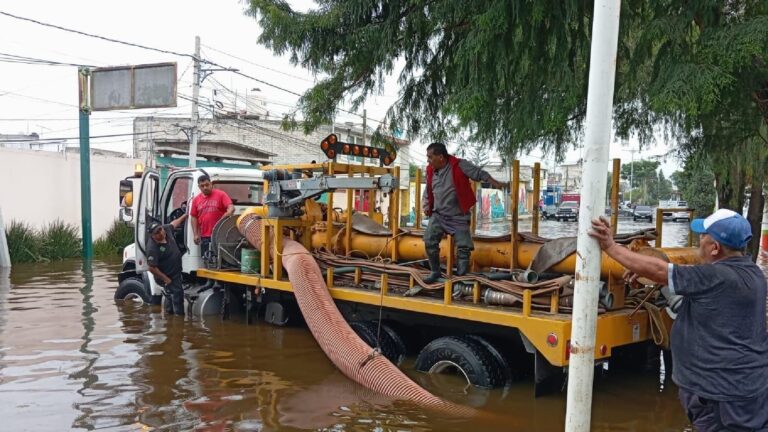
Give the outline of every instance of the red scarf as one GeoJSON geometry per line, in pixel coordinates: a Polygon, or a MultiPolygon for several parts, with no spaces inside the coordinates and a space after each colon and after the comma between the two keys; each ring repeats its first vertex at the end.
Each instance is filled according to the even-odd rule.
{"type": "MultiPolygon", "coordinates": [[[[459,167],[459,159],[453,156],[447,155],[448,162],[446,166],[450,166],[452,171],[454,188],[456,192],[460,208],[463,213],[468,213],[475,204],[476,200],[475,194],[472,189],[468,178],[459,167]]],[[[431,165],[427,165],[426,190],[428,200],[429,210],[433,210],[434,198],[432,191],[432,182],[434,174],[434,169],[431,165]]]]}

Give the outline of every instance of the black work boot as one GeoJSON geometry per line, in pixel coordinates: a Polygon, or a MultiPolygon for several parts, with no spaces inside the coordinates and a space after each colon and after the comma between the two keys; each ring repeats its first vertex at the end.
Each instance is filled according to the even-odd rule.
{"type": "Polygon", "coordinates": [[[462,248],[457,250],[457,267],[455,275],[458,276],[462,276],[468,273],[470,266],[470,262],[471,250],[462,248]]]}
{"type": "Polygon", "coordinates": [[[431,284],[437,282],[441,276],[439,250],[435,252],[428,252],[428,260],[431,271],[431,273],[428,277],[424,278],[424,283],[431,284]]]}

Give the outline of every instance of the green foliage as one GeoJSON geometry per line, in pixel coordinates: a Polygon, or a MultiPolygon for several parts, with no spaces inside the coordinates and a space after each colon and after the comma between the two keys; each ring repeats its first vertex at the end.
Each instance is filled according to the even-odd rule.
{"type": "Polygon", "coordinates": [[[124,248],[128,245],[134,242],[134,229],[133,225],[124,223],[116,219],[106,233],[94,242],[94,256],[104,258],[120,256],[124,248]]]}
{"type": "MultiPolygon", "coordinates": [[[[657,161],[649,161],[641,160],[622,165],[621,170],[621,178],[627,180],[631,180],[632,195],[632,199],[634,203],[649,205],[655,205],[661,200],[665,200],[671,198],[672,188],[672,184],[659,169],[660,163],[657,161]]],[[[629,195],[625,193],[625,198],[628,199],[629,195]]]]}
{"type": "MultiPolygon", "coordinates": [[[[500,152],[503,158],[540,148],[562,157],[565,150],[580,141],[585,112],[592,20],[592,2],[568,0],[556,4],[532,0],[445,0],[437,2],[418,0],[320,0],[315,9],[306,13],[294,12],[285,0],[250,0],[249,13],[258,18],[263,30],[258,41],[279,55],[288,54],[293,62],[320,76],[318,84],[303,95],[299,102],[304,129],[308,131],[332,119],[338,104],[348,99],[356,110],[366,98],[381,93],[384,79],[396,73],[401,96],[388,113],[383,131],[389,133],[399,128],[412,135],[437,139],[464,137],[500,152]]],[[[621,4],[614,113],[614,126],[619,137],[637,136],[644,145],[660,130],[680,144],[682,160],[697,154],[701,164],[716,177],[721,204],[735,209],[741,203],[745,183],[766,178],[768,134],[759,132],[768,119],[768,2],[764,0],[705,0],[690,2],[678,0],[637,0],[621,4]]],[[[665,193],[665,181],[640,175],[644,198],[665,193]],[[649,190],[647,182],[654,182],[658,188],[649,190]]],[[[286,119],[286,124],[297,124],[295,117],[286,119]]]]}
{"type": "Polygon", "coordinates": [[[696,210],[697,215],[702,216],[708,215],[714,210],[716,193],[714,186],[714,176],[710,170],[698,166],[693,161],[690,163],[686,163],[684,170],[673,173],[671,177],[681,194],[683,199],[687,202],[689,207],[696,210]]]}
{"type": "Polygon", "coordinates": [[[258,18],[263,31],[258,41],[279,55],[288,54],[294,63],[308,69],[322,78],[317,85],[303,95],[299,103],[305,129],[310,130],[330,121],[338,104],[349,96],[354,110],[368,97],[381,92],[384,79],[396,72],[401,92],[397,103],[390,109],[383,129],[390,133],[397,128],[414,135],[442,139],[465,133],[471,141],[488,144],[505,154],[517,153],[539,146],[554,147],[558,153],[578,140],[585,111],[591,9],[587,3],[569,1],[555,8],[533,0],[491,0],[430,2],[395,0],[372,2],[357,0],[332,0],[319,2],[317,9],[304,13],[294,11],[283,0],[251,0],[250,13],[258,18]]]}
{"type": "Polygon", "coordinates": [[[25,222],[20,222],[13,220],[6,229],[6,236],[8,244],[10,256],[12,263],[18,263],[39,262],[44,260],[41,254],[41,240],[39,234],[25,222]]]}
{"type": "Polygon", "coordinates": [[[70,258],[75,258],[81,256],[81,239],[79,235],[79,228],[73,224],[69,224],[57,219],[46,226],[40,232],[41,248],[40,250],[43,257],[48,260],[60,260],[70,258]]]}

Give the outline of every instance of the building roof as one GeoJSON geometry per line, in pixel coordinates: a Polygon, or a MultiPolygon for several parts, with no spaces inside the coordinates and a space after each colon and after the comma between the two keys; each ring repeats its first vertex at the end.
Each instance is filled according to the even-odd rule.
{"type": "MultiPolygon", "coordinates": [[[[236,142],[227,140],[209,140],[203,139],[198,142],[197,156],[212,160],[238,160],[253,163],[262,163],[266,164],[271,163],[270,158],[275,154],[236,142]]],[[[189,155],[189,142],[185,139],[164,138],[154,139],[154,152],[165,155],[189,155]]]]}

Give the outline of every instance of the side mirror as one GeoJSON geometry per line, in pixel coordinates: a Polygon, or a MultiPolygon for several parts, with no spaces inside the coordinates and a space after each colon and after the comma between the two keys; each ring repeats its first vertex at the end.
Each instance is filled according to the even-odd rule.
{"type": "Polygon", "coordinates": [[[119,219],[123,222],[128,223],[133,221],[133,213],[132,208],[128,207],[121,207],[119,213],[119,219]]]}
{"type": "Polygon", "coordinates": [[[120,181],[119,190],[119,202],[121,207],[132,207],[133,185],[133,181],[125,179],[120,181]]]}

